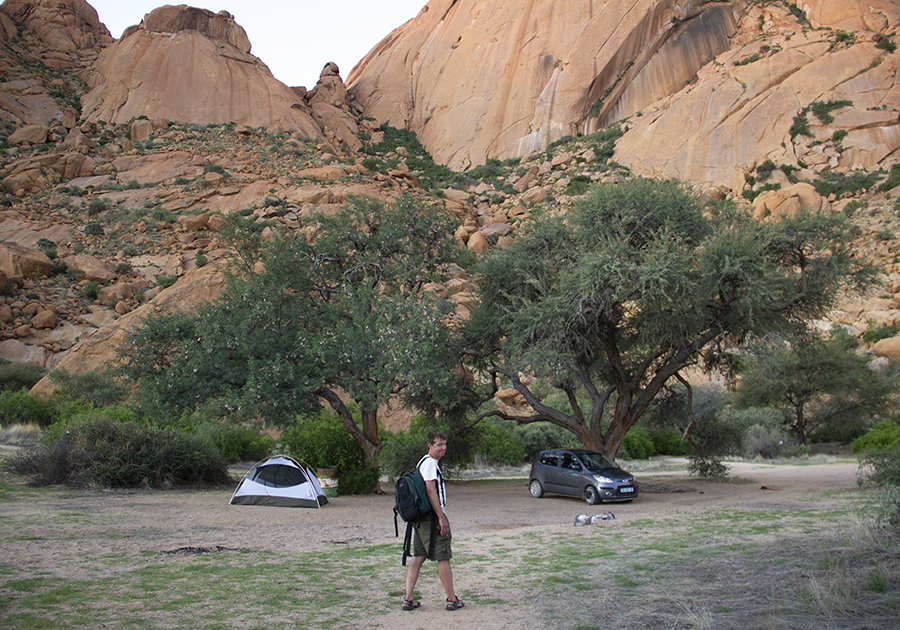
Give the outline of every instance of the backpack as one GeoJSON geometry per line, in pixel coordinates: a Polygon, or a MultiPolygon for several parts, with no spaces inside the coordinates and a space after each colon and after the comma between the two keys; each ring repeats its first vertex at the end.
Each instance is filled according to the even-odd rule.
{"type": "Polygon", "coordinates": [[[418,468],[399,476],[395,486],[395,504],[394,508],[395,520],[395,534],[399,535],[396,524],[396,518],[398,514],[404,522],[416,522],[433,511],[428,497],[424,480],[418,468]]]}
{"type": "MultiPolygon", "coordinates": [[[[407,525],[403,548],[402,565],[405,566],[407,557],[411,556],[411,548],[413,524],[419,521],[433,512],[427,493],[425,482],[419,470],[419,466],[425,458],[420,461],[415,470],[405,473],[399,477],[395,485],[395,500],[394,513],[395,537],[399,537],[399,530],[397,520],[398,515],[407,525]]],[[[428,557],[433,559],[437,520],[432,518],[430,543],[428,551],[428,557]]]]}

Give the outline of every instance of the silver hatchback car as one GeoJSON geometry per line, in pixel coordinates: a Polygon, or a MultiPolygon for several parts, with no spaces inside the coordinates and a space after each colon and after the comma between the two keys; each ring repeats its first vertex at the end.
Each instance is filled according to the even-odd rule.
{"type": "Polygon", "coordinates": [[[618,467],[602,453],[581,449],[555,449],[541,452],[534,460],[529,478],[529,489],[532,497],[539,498],[548,493],[582,497],[590,506],[602,501],[631,501],[638,496],[638,483],[632,475],[618,467]]]}

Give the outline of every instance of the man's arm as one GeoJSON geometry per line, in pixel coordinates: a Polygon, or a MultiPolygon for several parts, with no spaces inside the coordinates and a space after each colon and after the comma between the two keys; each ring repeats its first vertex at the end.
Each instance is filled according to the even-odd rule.
{"type": "Polygon", "coordinates": [[[447,535],[450,530],[449,522],[440,505],[440,500],[437,491],[437,480],[425,480],[426,492],[433,510],[439,521],[441,535],[447,535]]]}

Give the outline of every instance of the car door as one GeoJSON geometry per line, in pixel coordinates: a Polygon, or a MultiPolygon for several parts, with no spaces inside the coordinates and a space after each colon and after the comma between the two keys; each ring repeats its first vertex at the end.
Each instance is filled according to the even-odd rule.
{"type": "Polygon", "coordinates": [[[545,452],[540,454],[537,464],[538,470],[536,476],[543,486],[546,492],[559,493],[559,482],[558,453],[552,452],[545,452]]]}
{"type": "Polygon", "coordinates": [[[581,496],[586,482],[584,478],[585,474],[583,467],[575,454],[570,452],[563,452],[560,457],[558,482],[560,487],[557,492],[573,496],[581,496]]]}

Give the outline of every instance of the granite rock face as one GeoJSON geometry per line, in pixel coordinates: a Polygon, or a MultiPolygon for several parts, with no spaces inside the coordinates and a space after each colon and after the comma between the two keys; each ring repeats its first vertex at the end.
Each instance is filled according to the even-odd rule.
{"type": "Polygon", "coordinates": [[[366,115],[415,132],[437,161],[459,170],[496,158],[524,157],[566,135],[589,134],[616,121],[625,120],[628,131],[618,144],[615,158],[638,173],[659,177],[679,177],[722,192],[741,193],[753,168],[767,160],[802,168],[815,163],[839,170],[891,166],[891,154],[900,146],[895,79],[900,61],[886,44],[900,19],[900,7],[888,0],[862,3],[812,0],[795,5],[697,0],[596,0],[578,3],[542,3],[531,0],[433,0],[413,19],[392,32],[362,60],[347,78],[351,93],[366,115]],[[849,101],[829,122],[811,117],[810,109],[815,103],[849,101]],[[796,116],[809,118],[808,135],[792,133],[796,116]],[[828,143],[837,131],[841,141],[828,143]]]}
{"type": "Polygon", "coordinates": [[[181,5],[162,7],[145,16],[141,24],[126,30],[121,39],[104,50],[93,67],[88,80],[91,90],[82,100],[84,115],[88,122],[103,121],[122,123],[141,116],[198,124],[235,122],[240,125],[297,131],[310,138],[323,139],[321,131],[309,115],[300,96],[275,78],[262,61],[250,54],[250,44],[244,30],[225,12],[216,13],[181,5]]]}

